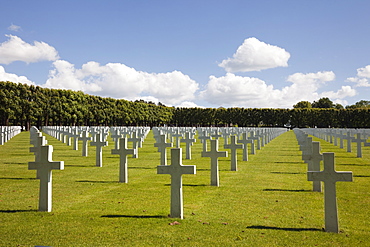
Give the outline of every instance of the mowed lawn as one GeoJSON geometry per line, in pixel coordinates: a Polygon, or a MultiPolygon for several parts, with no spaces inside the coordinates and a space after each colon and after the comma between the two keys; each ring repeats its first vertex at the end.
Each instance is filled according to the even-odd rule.
{"type": "MultiPolygon", "coordinates": [[[[197,175],[183,175],[184,220],[168,218],[170,210],[170,175],[159,175],[156,168],[160,155],[155,147],[152,132],[148,135],[139,151],[139,158],[128,158],[129,184],[118,183],[119,156],[110,154],[115,145],[109,136],[109,146],[103,148],[103,167],[95,167],[95,147],[89,147],[89,157],[81,157],[81,143],[78,151],[50,136],[45,135],[49,144],[54,146],[53,161],[64,161],[65,169],[61,171],[53,171],[53,195],[52,212],[38,212],[39,181],[34,170],[28,170],[28,162],[34,161],[34,156],[29,151],[29,132],[23,132],[0,147],[0,246],[216,246],[370,246],[370,147],[363,148],[363,158],[356,158],[356,150],[353,144],[352,153],[321,140],[322,152],[335,152],[336,171],[353,171],[354,182],[337,182],[337,194],[340,234],[323,232],[324,222],[323,193],[312,192],[312,182],[307,181],[307,165],[302,162],[298,144],[293,131],[289,131],[274,139],[254,155],[249,155],[249,161],[242,161],[242,151],[238,151],[238,171],[230,171],[230,158],[219,158],[220,180],[220,187],[210,186],[210,159],[201,157],[202,144],[198,140],[192,148],[192,160],[186,160],[183,153],[183,165],[196,165],[197,175]],[[170,225],[176,220],[180,224],[170,225]]],[[[222,140],[219,150],[224,150],[222,140]]],[[[168,151],[168,163],[170,163],[170,152],[168,151]]]]}

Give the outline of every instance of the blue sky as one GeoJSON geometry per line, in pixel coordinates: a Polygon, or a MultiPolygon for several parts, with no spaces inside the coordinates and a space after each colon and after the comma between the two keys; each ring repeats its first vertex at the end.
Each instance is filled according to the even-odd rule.
{"type": "Polygon", "coordinates": [[[45,87],[81,90],[88,94],[132,100],[143,99],[162,103],[171,106],[228,107],[255,107],[292,108],[293,104],[303,100],[313,101],[325,96],[345,106],[361,100],[370,100],[370,1],[333,1],[329,0],[293,1],[264,0],[260,1],[205,1],[153,1],[112,1],[108,0],[72,1],[32,1],[18,0],[2,2],[0,11],[0,79],[37,85],[45,87]]]}

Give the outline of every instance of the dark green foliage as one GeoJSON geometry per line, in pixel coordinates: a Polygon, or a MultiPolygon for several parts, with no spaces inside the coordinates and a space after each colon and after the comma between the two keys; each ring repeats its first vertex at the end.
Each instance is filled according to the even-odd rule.
{"type": "Polygon", "coordinates": [[[369,101],[361,101],[355,104],[359,107],[348,107],[344,109],[339,105],[332,102],[327,98],[323,98],[316,102],[312,103],[312,108],[303,106],[310,102],[296,104],[294,109],[279,109],[237,108],[183,108],[167,107],[161,103],[157,105],[152,102],[139,101],[133,102],[121,99],[105,98],[98,96],[87,95],[80,91],[50,89],[9,82],[0,82],[0,125],[16,125],[23,126],[28,130],[30,126],[73,125],[95,126],[99,125],[110,126],[158,126],[163,125],[186,126],[235,126],[244,127],[248,126],[263,127],[281,127],[288,123],[293,127],[320,127],[365,128],[370,127],[369,101]]]}

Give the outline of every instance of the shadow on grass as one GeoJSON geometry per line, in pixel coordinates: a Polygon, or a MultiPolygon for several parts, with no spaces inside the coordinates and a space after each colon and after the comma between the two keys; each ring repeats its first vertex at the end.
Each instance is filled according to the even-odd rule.
{"type": "Polygon", "coordinates": [[[296,172],[272,172],[270,173],[277,174],[304,174],[306,173],[296,172]]]}
{"type": "Polygon", "coordinates": [[[301,189],[297,190],[283,189],[265,189],[262,191],[274,191],[289,192],[312,192],[312,190],[307,190],[301,189]]]}
{"type": "Polygon", "coordinates": [[[38,180],[35,178],[13,178],[1,177],[0,179],[11,180],[38,180]]]}
{"type": "Polygon", "coordinates": [[[370,177],[370,175],[353,175],[353,177],[370,177]]]}
{"type": "MultiPolygon", "coordinates": [[[[195,187],[200,186],[209,186],[206,184],[183,184],[183,186],[195,187]]],[[[171,186],[171,184],[165,184],[165,186],[171,186]]]]}
{"type": "Polygon", "coordinates": [[[80,182],[85,183],[83,182],[88,183],[119,183],[119,181],[98,181],[84,180],[78,180],[75,182],[80,182]]]}
{"type": "Polygon", "coordinates": [[[36,212],[39,210],[33,209],[30,209],[26,210],[0,210],[0,213],[11,213],[26,212],[36,212]]]}
{"type": "Polygon", "coordinates": [[[276,161],[273,163],[278,163],[285,164],[283,163],[290,164],[300,164],[304,162],[300,161],[296,162],[288,161],[276,161]]]}
{"type": "Polygon", "coordinates": [[[95,167],[95,165],[63,165],[66,167],[95,167]]]}
{"type": "Polygon", "coordinates": [[[258,225],[254,225],[252,226],[248,226],[245,228],[251,229],[255,229],[272,230],[276,230],[293,231],[324,231],[323,229],[315,228],[292,228],[278,227],[264,226],[258,225]]]}
{"type": "MultiPolygon", "coordinates": [[[[202,169],[197,169],[197,171],[211,171],[211,169],[210,169],[200,168],[202,169]]],[[[230,171],[230,169],[219,169],[219,171],[230,171]]]]}
{"type": "Polygon", "coordinates": [[[339,164],[341,163],[335,165],[342,166],[370,166],[369,164],[339,164]]]}
{"type": "Polygon", "coordinates": [[[8,164],[19,165],[27,165],[27,163],[23,162],[24,163],[18,162],[4,162],[4,164],[8,164]]]}
{"type": "Polygon", "coordinates": [[[167,216],[157,215],[151,216],[153,215],[103,215],[100,217],[107,218],[168,218],[167,216]]]}
{"type": "Polygon", "coordinates": [[[154,168],[150,167],[132,167],[128,166],[128,169],[157,169],[156,167],[152,167],[154,168]]]}

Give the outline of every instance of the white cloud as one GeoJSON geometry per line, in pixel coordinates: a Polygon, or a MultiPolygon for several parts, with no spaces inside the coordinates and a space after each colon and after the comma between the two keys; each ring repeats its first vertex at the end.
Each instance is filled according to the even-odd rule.
{"type": "Polygon", "coordinates": [[[370,78],[370,65],[368,65],[363,68],[361,68],[357,69],[357,77],[348,77],[346,81],[355,83],[355,87],[370,87],[370,82],[369,84],[368,78],[370,78]]]}
{"type": "Polygon", "coordinates": [[[306,74],[300,73],[295,73],[286,79],[293,84],[280,89],[273,89],[273,85],[266,84],[263,80],[256,78],[237,76],[231,73],[227,73],[226,76],[220,77],[211,76],[205,90],[200,93],[202,98],[215,105],[229,107],[238,106],[247,108],[251,107],[262,108],[290,108],[296,103],[303,100],[308,101],[313,101],[322,97],[326,97],[330,96],[332,100],[342,99],[346,97],[354,96],[357,92],[349,86],[344,86],[336,92],[331,91],[319,94],[318,90],[324,83],[335,80],[335,74],[331,71],[323,71],[325,72],[310,73],[306,74]]]}
{"type": "Polygon", "coordinates": [[[13,24],[11,24],[8,28],[8,30],[17,32],[21,30],[21,27],[13,24]]]}
{"type": "Polygon", "coordinates": [[[5,72],[5,71],[4,67],[0,66],[0,81],[10,81],[10,82],[26,84],[31,85],[35,85],[35,83],[29,80],[27,77],[23,76],[19,76],[15,74],[5,72]]]}
{"type": "Polygon", "coordinates": [[[138,71],[123,64],[117,63],[109,63],[103,66],[96,62],[89,62],[85,64],[79,69],[75,69],[74,65],[66,61],[58,60],[53,63],[54,69],[50,71],[49,78],[44,86],[52,88],[60,88],[76,90],[80,90],[89,93],[99,93],[99,95],[120,98],[124,98],[129,100],[144,99],[152,99],[149,101],[158,102],[168,105],[174,105],[179,104],[184,101],[192,100],[196,91],[198,90],[198,84],[188,76],[178,71],[163,73],[150,73],[138,71]]]}
{"type": "Polygon", "coordinates": [[[368,65],[363,68],[361,68],[357,69],[357,76],[359,77],[363,77],[370,78],[370,65],[368,65]]]}
{"type": "Polygon", "coordinates": [[[331,99],[342,99],[346,97],[351,97],[356,95],[357,94],[356,90],[352,88],[349,86],[343,86],[336,92],[331,91],[327,92],[324,92],[320,94],[320,98],[325,97],[327,97],[331,99]]]}
{"type": "Polygon", "coordinates": [[[290,54],[282,48],[259,41],[258,39],[253,37],[245,40],[243,44],[239,47],[233,57],[222,61],[219,66],[224,68],[228,72],[239,72],[258,71],[271,68],[280,67],[287,67],[290,54]]]}
{"type": "Polygon", "coordinates": [[[11,63],[15,61],[22,61],[28,63],[43,61],[53,61],[58,59],[58,54],[55,48],[47,44],[47,43],[35,41],[33,45],[25,42],[20,38],[16,36],[10,35],[4,35],[10,39],[0,44],[0,64],[7,64],[11,63]]]}

